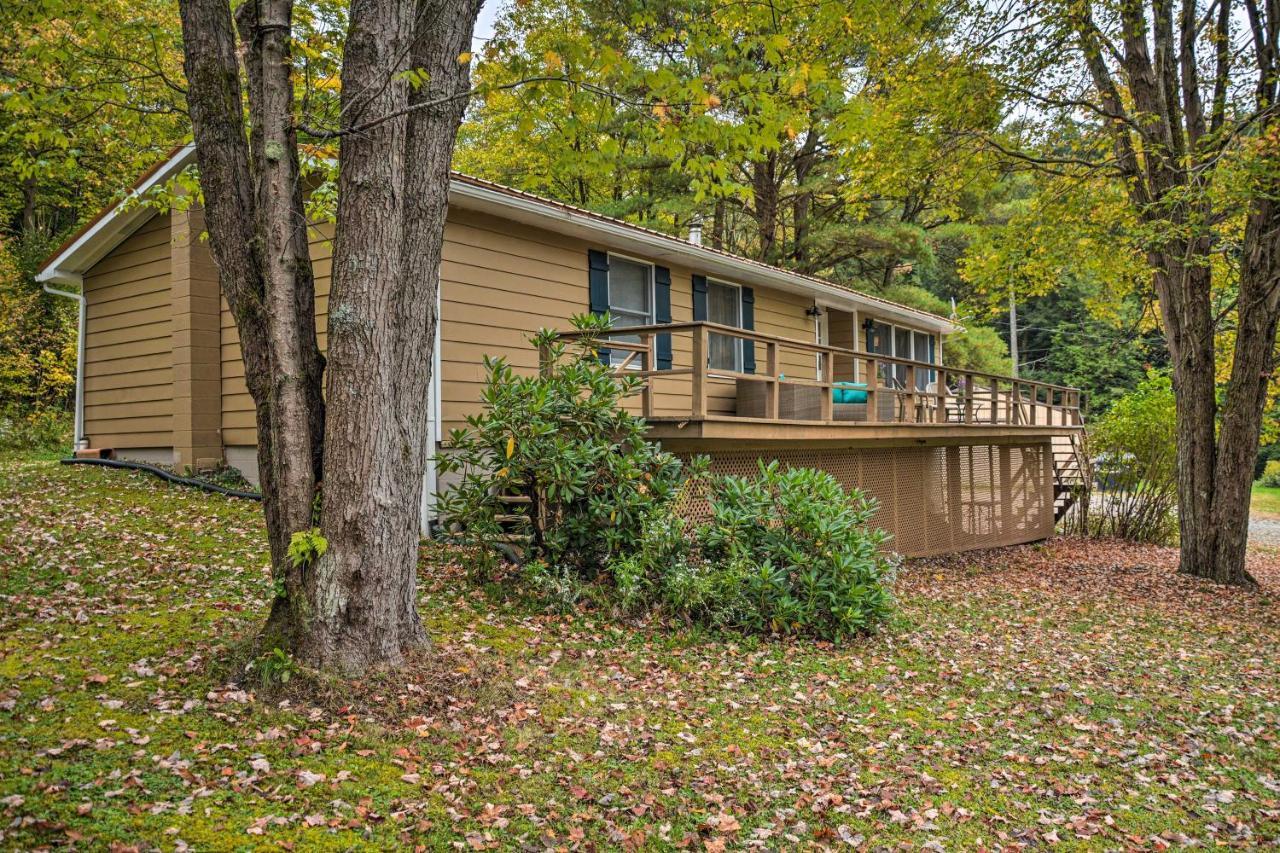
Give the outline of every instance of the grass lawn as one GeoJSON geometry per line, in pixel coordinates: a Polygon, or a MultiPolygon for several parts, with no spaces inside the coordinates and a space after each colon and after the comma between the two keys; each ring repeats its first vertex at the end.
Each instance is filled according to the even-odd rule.
{"type": "Polygon", "coordinates": [[[1280,518],[1280,488],[1274,487],[1265,487],[1255,482],[1252,488],[1251,510],[1253,514],[1270,517],[1280,518]]]}
{"type": "Polygon", "coordinates": [[[598,615],[563,618],[470,585],[441,553],[422,562],[422,612],[436,643],[434,657],[412,671],[318,699],[271,699],[228,680],[228,667],[262,617],[269,589],[257,505],[167,486],[144,475],[9,459],[0,469],[0,847],[327,848],[447,847],[735,848],[860,845],[974,849],[1056,843],[1065,848],[1165,847],[1190,841],[1252,846],[1280,841],[1280,556],[1259,550],[1250,559],[1264,593],[1221,590],[1176,576],[1170,550],[1072,541],[910,564],[898,580],[899,616],[881,634],[838,649],[802,642],[732,640],[647,623],[620,624],[598,615]]]}

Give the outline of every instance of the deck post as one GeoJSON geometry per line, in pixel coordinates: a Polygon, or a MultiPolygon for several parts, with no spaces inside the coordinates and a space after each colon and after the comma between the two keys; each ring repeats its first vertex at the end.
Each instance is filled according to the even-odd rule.
{"type": "Polygon", "coordinates": [[[935,388],[936,399],[934,416],[935,422],[942,423],[946,422],[947,388],[947,372],[941,368],[936,369],[937,378],[935,388]]]}
{"type": "Polygon", "coordinates": [[[879,395],[878,391],[879,381],[879,374],[876,359],[872,358],[865,361],[866,368],[867,402],[867,422],[875,422],[879,421],[879,410],[878,405],[879,395]]]}
{"type": "Polygon", "coordinates": [[[770,341],[766,345],[766,370],[769,378],[766,389],[766,417],[771,420],[779,420],[780,399],[778,345],[770,341]]]}
{"type": "Polygon", "coordinates": [[[834,421],[833,380],[834,365],[831,350],[824,350],[819,353],[819,360],[823,385],[821,386],[822,396],[820,408],[820,417],[823,422],[829,423],[834,421]]]}
{"type": "Polygon", "coordinates": [[[706,326],[700,324],[695,326],[692,337],[692,408],[692,415],[696,420],[705,418],[707,405],[706,382],[708,342],[708,334],[706,326]]]}
{"type": "Polygon", "coordinates": [[[645,355],[643,367],[646,373],[644,384],[641,395],[642,418],[651,419],[654,413],[653,396],[653,384],[655,380],[655,367],[656,363],[655,338],[652,333],[645,333],[640,337],[645,349],[645,355]]]}
{"type": "Polygon", "coordinates": [[[913,364],[907,364],[907,380],[909,416],[904,412],[903,420],[910,422],[918,422],[918,401],[916,377],[916,366],[913,364]]]}
{"type": "Polygon", "coordinates": [[[974,423],[974,410],[973,406],[974,394],[974,376],[970,373],[964,374],[964,396],[963,400],[964,412],[963,417],[964,423],[969,424],[974,423]]]}

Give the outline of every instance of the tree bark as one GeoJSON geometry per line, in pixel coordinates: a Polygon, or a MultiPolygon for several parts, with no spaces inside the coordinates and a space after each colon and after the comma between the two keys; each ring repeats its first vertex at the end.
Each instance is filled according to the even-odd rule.
{"type": "MultiPolygon", "coordinates": [[[[321,474],[315,462],[321,457],[324,410],[322,390],[323,363],[316,336],[313,275],[310,260],[293,115],[292,61],[289,43],[293,9],[291,0],[252,0],[239,7],[237,18],[248,85],[249,112],[255,118],[249,138],[250,170],[255,186],[255,227],[263,252],[270,373],[272,475],[278,502],[277,521],[282,536],[311,529],[314,499],[321,474]]],[[[293,646],[306,634],[309,609],[305,586],[308,566],[287,563],[276,568],[284,591],[275,598],[266,631],[268,642],[293,646]]]]}
{"type": "MultiPolygon", "coordinates": [[[[376,663],[396,663],[427,640],[415,608],[419,508],[429,447],[428,402],[436,301],[452,148],[466,100],[462,96],[443,105],[415,110],[361,133],[341,137],[338,226],[335,242],[329,320],[328,413],[324,463],[326,475],[322,528],[330,549],[317,563],[314,578],[314,626],[306,645],[308,658],[342,671],[360,671],[376,663]]],[[[342,110],[348,127],[367,115],[387,115],[419,103],[459,95],[469,89],[469,66],[458,59],[468,49],[480,0],[376,0],[353,5],[342,73],[342,110]],[[394,74],[410,66],[427,71],[430,83],[415,91],[394,74]]]]}
{"type": "Polygon", "coordinates": [[[277,595],[264,637],[312,665],[350,673],[397,662],[426,639],[415,609],[418,518],[430,441],[427,410],[439,269],[453,144],[469,91],[469,68],[458,59],[467,49],[481,0],[355,0],[344,54],[338,215],[329,321],[331,363],[326,396],[321,393],[325,364],[317,346],[314,295],[294,124],[290,47],[292,0],[249,0],[238,12],[252,129],[247,136],[233,24],[227,0],[181,0],[186,72],[210,241],[224,294],[236,320],[258,427],[258,454],[277,595]],[[328,551],[312,564],[292,565],[287,555],[292,534],[314,527],[314,499],[323,480],[325,497],[319,523],[328,551]],[[400,71],[425,70],[430,83],[413,92],[400,71]],[[441,105],[400,111],[443,98],[441,105]]]}

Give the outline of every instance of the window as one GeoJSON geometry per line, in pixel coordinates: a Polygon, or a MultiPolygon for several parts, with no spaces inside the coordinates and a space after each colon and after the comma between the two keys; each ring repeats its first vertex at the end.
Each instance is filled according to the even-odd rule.
{"type": "MultiPolygon", "coordinates": [[[[742,329],[742,302],[741,289],[737,286],[708,280],[707,295],[707,318],[710,322],[742,329]]],[[[742,370],[742,343],[741,339],[711,332],[708,337],[709,355],[708,363],[711,368],[736,372],[742,370]]]]}
{"type": "MultiPolygon", "coordinates": [[[[886,355],[893,355],[893,340],[892,327],[888,324],[871,321],[867,331],[867,352],[886,355]]],[[[891,365],[881,363],[877,369],[880,383],[889,384],[888,379],[891,374],[891,365]]]]}
{"type": "MultiPolygon", "coordinates": [[[[652,266],[612,255],[609,259],[608,284],[608,311],[614,328],[648,325],[653,324],[653,270],[652,266]]],[[[611,363],[618,364],[622,363],[630,353],[626,351],[614,350],[610,352],[611,363]]],[[[640,343],[638,336],[614,336],[614,340],[640,343]]],[[[633,364],[640,366],[640,361],[633,360],[633,364]]]]}
{"type": "MultiPolygon", "coordinates": [[[[929,363],[936,363],[936,339],[930,334],[871,320],[866,331],[867,339],[866,352],[889,355],[899,358],[929,363]]],[[[906,390],[908,369],[906,365],[881,364],[878,369],[880,380],[888,385],[895,385],[906,390]]],[[[916,391],[927,392],[929,384],[937,380],[937,371],[917,369],[915,383],[916,391]]]]}
{"type": "MultiPolygon", "coordinates": [[[[912,357],[915,361],[931,363],[935,362],[935,345],[933,336],[919,331],[913,333],[913,352],[912,357]]],[[[926,392],[930,390],[929,386],[937,380],[937,371],[917,369],[915,378],[916,390],[926,392]]]]}

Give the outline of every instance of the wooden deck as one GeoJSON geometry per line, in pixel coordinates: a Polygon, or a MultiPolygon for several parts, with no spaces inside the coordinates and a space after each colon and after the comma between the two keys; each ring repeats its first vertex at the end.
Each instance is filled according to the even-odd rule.
{"type": "MultiPolygon", "coordinates": [[[[635,410],[650,423],[650,435],[673,449],[697,449],[730,443],[739,448],[793,447],[920,446],[979,443],[996,444],[1051,440],[1083,429],[1080,390],[1070,387],[851,350],[703,322],[690,322],[615,329],[600,342],[612,352],[617,371],[646,379],[635,410]],[[709,364],[712,336],[718,335],[722,357],[727,339],[740,342],[734,370],[709,364]],[[672,354],[669,368],[657,369],[659,350],[672,354]],[[862,402],[835,402],[837,388],[862,402]]],[[[561,334],[565,341],[580,336],[575,331],[561,334]]]]}

